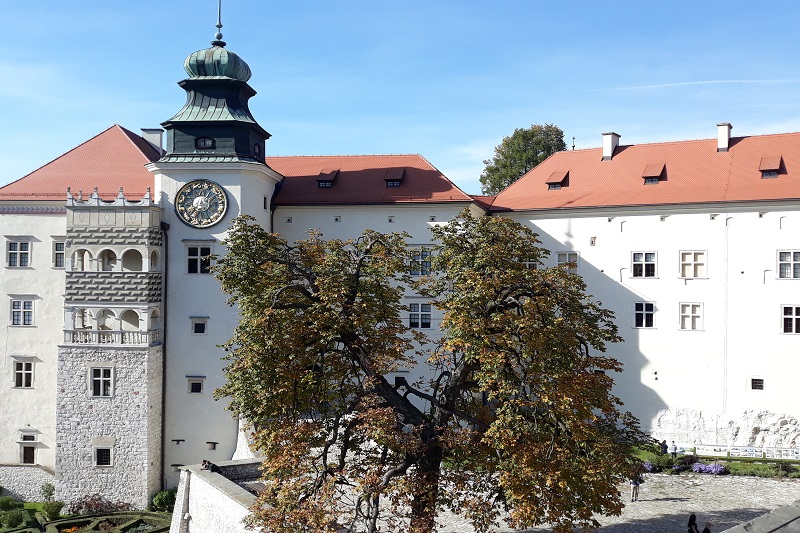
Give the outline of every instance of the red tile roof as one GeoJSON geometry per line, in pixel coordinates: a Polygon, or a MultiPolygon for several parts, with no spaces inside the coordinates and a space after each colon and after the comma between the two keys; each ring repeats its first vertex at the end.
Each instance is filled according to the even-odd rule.
{"type": "Polygon", "coordinates": [[[406,155],[315,156],[268,157],[267,162],[269,166],[287,178],[282,182],[274,200],[274,205],[372,204],[462,202],[469,202],[473,199],[457,187],[423,157],[416,154],[406,155]],[[318,180],[331,178],[320,177],[320,173],[338,170],[331,187],[322,188],[318,187],[318,180]],[[402,176],[399,187],[387,187],[387,176],[389,181],[398,179],[402,176]]]}
{"type": "Polygon", "coordinates": [[[96,136],[18,180],[0,188],[0,201],[65,201],[68,186],[75,196],[81,188],[86,199],[96,186],[102,199],[113,199],[118,195],[120,186],[124,187],[125,196],[134,200],[144,195],[148,187],[153,187],[154,177],[143,165],[158,159],[159,155],[155,148],[140,136],[118,125],[114,125],[96,136]]]}
{"type": "Polygon", "coordinates": [[[557,152],[497,196],[492,206],[492,211],[577,208],[696,203],[800,199],[800,132],[747,137],[731,138],[729,152],[717,152],[717,139],[619,146],[615,151],[611,160],[603,161],[601,148],[557,152]],[[780,161],[782,155],[781,171],[776,177],[763,179],[761,175],[762,158],[780,161]],[[569,171],[569,185],[556,190],[548,190],[547,184],[553,173],[569,171]],[[661,182],[645,185],[642,177],[663,164],[661,182]]]}

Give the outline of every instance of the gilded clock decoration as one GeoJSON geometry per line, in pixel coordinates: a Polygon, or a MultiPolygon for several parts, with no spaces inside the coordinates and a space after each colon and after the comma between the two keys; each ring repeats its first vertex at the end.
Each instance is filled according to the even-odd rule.
{"type": "Polygon", "coordinates": [[[179,190],[175,200],[175,206],[176,212],[181,220],[188,225],[200,228],[210,227],[221,221],[227,210],[228,205],[226,191],[219,185],[209,180],[196,180],[185,185],[179,190]]]}

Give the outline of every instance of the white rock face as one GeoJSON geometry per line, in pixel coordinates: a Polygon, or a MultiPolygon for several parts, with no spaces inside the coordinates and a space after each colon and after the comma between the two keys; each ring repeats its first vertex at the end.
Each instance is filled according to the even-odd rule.
{"type": "Polygon", "coordinates": [[[658,440],[666,439],[668,442],[674,440],[681,445],[714,444],[734,446],[775,447],[794,448],[800,446],[800,421],[793,416],[765,411],[748,410],[737,415],[712,413],[683,408],[661,409],[656,418],[656,424],[650,433],[658,440]]]}

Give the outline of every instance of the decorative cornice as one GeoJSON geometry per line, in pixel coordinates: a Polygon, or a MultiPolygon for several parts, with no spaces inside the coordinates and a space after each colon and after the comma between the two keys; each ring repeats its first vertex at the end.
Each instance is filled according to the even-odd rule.
{"type": "Polygon", "coordinates": [[[36,206],[14,205],[0,205],[0,214],[41,214],[66,215],[66,208],[62,206],[36,206]]]}

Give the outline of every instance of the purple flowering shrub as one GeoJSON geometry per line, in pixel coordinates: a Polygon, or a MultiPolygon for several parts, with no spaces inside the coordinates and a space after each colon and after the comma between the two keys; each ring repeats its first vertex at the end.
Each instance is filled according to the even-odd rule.
{"type": "Polygon", "coordinates": [[[650,473],[654,472],[654,466],[651,462],[647,461],[645,461],[642,465],[645,471],[650,473]]]}
{"type": "Polygon", "coordinates": [[[702,473],[717,474],[715,475],[727,474],[728,472],[724,465],[716,463],[710,464],[705,464],[697,462],[692,465],[692,472],[702,473]]]}

